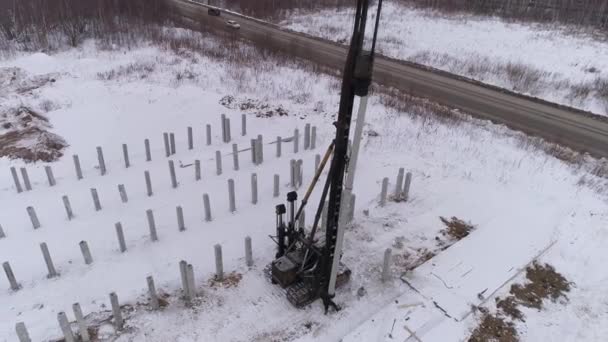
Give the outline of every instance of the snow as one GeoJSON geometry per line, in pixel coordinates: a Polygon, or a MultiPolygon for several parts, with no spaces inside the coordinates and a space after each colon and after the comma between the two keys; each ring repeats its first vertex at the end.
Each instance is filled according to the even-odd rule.
{"type": "Polygon", "coordinates": [[[17,62],[12,65],[16,67],[26,68],[30,73],[37,74],[43,74],[50,73],[56,70],[61,67],[61,62],[55,58],[44,53],[38,52],[21,58],[15,61],[17,62]]]}
{"type": "MultiPolygon", "coordinates": [[[[429,10],[416,9],[394,1],[384,1],[377,47],[382,54],[394,58],[416,62],[558,103],[580,108],[604,115],[608,114],[608,100],[593,92],[582,97],[573,96],[576,86],[592,86],[596,79],[608,79],[608,45],[606,41],[571,27],[527,24],[505,21],[498,18],[476,16],[463,14],[447,15],[429,10]],[[512,80],[504,68],[510,63],[524,65],[540,72],[540,79],[527,86],[521,85],[519,80],[512,80]]],[[[296,13],[280,24],[286,28],[346,43],[352,32],[354,9],[333,10],[328,9],[313,13],[296,13]]]]}
{"type": "MultiPolygon", "coordinates": [[[[592,340],[604,334],[608,321],[601,284],[606,277],[603,248],[608,237],[602,229],[608,221],[606,181],[589,172],[596,162],[590,159],[573,166],[541,152],[520,134],[486,122],[469,119],[460,121],[440,120],[432,116],[415,116],[381,105],[378,96],[370,97],[365,133],[373,129],[379,137],[364,136],[355,187],[357,198],[355,222],[346,232],[344,262],[354,271],[350,284],[336,292],[343,311],[325,316],[319,302],[301,310],[291,307],[281,290],[268,282],[263,270],[273,257],[274,208],[288,191],[289,159],[303,158],[305,185],[312,177],[315,154],[323,154],[333,135],[331,123],[339,101],[335,78],[311,72],[299,64],[262,60],[254,66],[216,60],[197,54],[175,53],[151,46],[115,51],[97,50],[93,41],[82,47],[50,56],[26,56],[0,62],[0,67],[20,66],[29,74],[60,73],[58,80],[21,97],[22,103],[47,99],[61,106],[47,114],[55,132],[70,144],[62,159],[52,164],[58,185],[48,187],[42,164],[27,165],[34,190],[16,195],[8,166],[25,166],[19,161],[0,159],[0,223],[8,236],[0,241],[0,262],[9,261],[23,289],[12,293],[5,278],[0,276],[0,341],[14,341],[14,323],[24,321],[34,341],[46,341],[60,336],[55,314],[65,310],[72,321],[71,303],[80,302],[85,314],[109,310],[108,294],[114,290],[122,303],[136,306],[127,317],[128,330],[117,341],[296,341],[384,340],[395,311],[405,320],[404,310],[412,313],[409,322],[423,340],[463,340],[476,322],[474,314],[459,322],[446,318],[431,302],[435,299],[450,312],[463,316],[482,287],[504,291],[503,283],[553,241],[557,243],[541,257],[576,284],[566,304],[553,304],[540,312],[526,312],[527,320],[519,329],[527,340],[592,340]],[[421,293],[415,292],[397,277],[403,270],[395,263],[393,282],[380,283],[382,256],[388,246],[396,256],[436,246],[435,238],[443,227],[438,216],[456,216],[478,226],[472,234],[405,276],[421,293]],[[220,142],[219,122],[222,112],[231,119],[234,142],[247,147],[251,138],[263,133],[266,145],[264,165],[252,166],[248,151],[240,155],[241,171],[232,170],[231,145],[220,142]],[[241,111],[218,104],[226,94],[286,108],[291,115],[260,119],[248,112],[248,136],[240,136],[241,111]],[[413,173],[410,202],[377,206],[382,177],[390,177],[392,190],[399,166],[413,173]],[[276,158],[272,143],[276,136],[290,137],[296,127],[302,131],[306,122],[318,126],[317,150],[293,154],[290,143],[283,144],[283,157],[276,158]],[[193,167],[177,167],[178,189],[172,189],[162,143],[162,132],[176,132],[177,147],[176,166],[202,160],[203,180],[195,182],[193,167]],[[185,308],[179,301],[179,260],[192,262],[202,302],[194,308],[185,308]],[[232,288],[213,288],[207,283],[214,275],[213,247],[217,242],[223,246],[224,271],[244,274],[239,286],[232,288]],[[169,295],[170,306],[160,312],[150,312],[136,303],[147,303],[145,277],[153,274],[157,289],[169,295]],[[97,74],[134,64],[154,65],[154,71],[137,70],[111,80],[101,80],[97,74]],[[38,245],[46,241],[61,277],[49,280],[38,245]],[[228,213],[227,179],[234,178],[237,189],[237,214],[228,213]],[[160,241],[150,242],[145,214],[145,210],[153,209],[160,241]],[[243,239],[252,236],[255,266],[249,270],[244,264],[243,239]],[[125,254],[119,253],[114,223],[121,221],[129,248],[125,254]],[[469,278],[457,279],[449,274],[458,259],[473,270],[469,278]],[[259,204],[251,205],[249,183],[252,172],[259,176],[259,204]],[[95,146],[103,147],[109,175],[98,175],[95,146]],[[210,194],[213,222],[203,222],[202,193],[210,194]],[[35,207],[43,227],[33,230],[24,209],[30,205],[35,207]],[[86,239],[95,262],[85,266],[77,244],[86,239]],[[69,195],[76,218],[67,222],[60,196],[69,195]],[[187,231],[178,232],[174,207],[183,206],[187,231]],[[71,155],[79,154],[85,178],[76,181],[71,155]],[[104,210],[95,213],[90,193],[92,187],[98,190],[104,210]],[[272,176],[281,174],[281,198],[272,198],[272,176]],[[146,197],[143,172],[151,171],[154,197],[146,197]],[[132,167],[124,169],[120,144],[128,143],[132,167]],[[194,126],[195,150],[186,150],[186,127],[194,126]],[[224,174],[215,176],[215,150],[222,151],[224,174]],[[153,160],[146,163],[142,140],[151,140],[153,160]],[[205,147],[204,126],[213,125],[213,145],[205,147]],[[121,204],[116,185],[125,184],[130,202],[121,204]],[[175,73],[190,70],[196,77],[178,81],[175,73]],[[448,292],[430,272],[456,287],[448,292]],[[398,237],[404,237],[404,248],[392,246],[398,237]],[[368,292],[362,298],[356,294],[361,286],[368,292]]],[[[393,333],[408,336],[399,323],[393,333]]],[[[308,209],[307,222],[312,222],[312,209],[308,209]]]]}

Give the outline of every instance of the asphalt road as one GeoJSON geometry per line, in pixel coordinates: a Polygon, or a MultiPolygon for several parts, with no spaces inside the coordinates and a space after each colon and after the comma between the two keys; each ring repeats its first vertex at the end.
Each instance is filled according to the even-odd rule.
{"type": "MultiPolygon", "coordinates": [[[[406,62],[378,55],[374,69],[374,82],[401,90],[458,109],[475,117],[506,125],[511,128],[555,142],[581,152],[587,152],[597,157],[608,157],[608,118],[568,107],[558,105],[473,81],[465,78],[406,62]]],[[[182,25],[194,29],[200,29],[202,24],[208,28],[226,31],[238,38],[246,39],[256,43],[262,43],[304,59],[341,71],[343,67],[347,50],[344,46],[318,38],[284,29],[263,21],[222,10],[219,17],[207,15],[208,6],[188,0],[167,0],[173,7],[173,15],[182,25]],[[225,25],[226,20],[235,20],[241,27],[238,31],[225,25]]]]}

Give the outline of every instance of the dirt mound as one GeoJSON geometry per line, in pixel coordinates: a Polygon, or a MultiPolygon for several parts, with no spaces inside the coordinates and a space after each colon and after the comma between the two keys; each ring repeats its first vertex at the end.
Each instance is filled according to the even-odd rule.
{"type": "Polygon", "coordinates": [[[68,146],[64,139],[55,134],[36,127],[31,127],[24,129],[10,132],[0,136],[0,157],[7,157],[11,159],[21,159],[27,162],[37,162],[35,161],[51,162],[60,158],[63,154],[63,149],[68,146]]]}
{"type": "Polygon", "coordinates": [[[120,66],[120,67],[103,72],[97,73],[97,79],[104,81],[123,80],[133,81],[145,79],[155,71],[156,67],[154,63],[150,62],[146,62],[138,61],[140,62],[131,63],[127,65],[120,66]]]}
{"type": "Polygon", "coordinates": [[[46,130],[51,127],[46,117],[27,107],[22,107],[0,110],[0,134],[0,153],[0,157],[7,157],[11,159],[21,159],[27,162],[34,162],[38,161],[51,162],[60,158],[63,154],[63,149],[68,146],[64,139],[57,135],[46,130]]]}
{"type": "Polygon", "coordinates": [[[564,276],[559,273],[550,265],[546,264],[542,265],[535,263],[526,269],[526,277],[529,282],[524,285],[516,284],[511,286],[510,292],[516,299],[518,303],[527,307],[539,309],[540,311],[544,299],[549,299],[554,301],[561,297],[568,299],[565,293],[570,291],[571,287],[571,283],[566,280],[564,276]]]}
{"type": "Polygon", "coordinates": [[[570,291],[571,285],[567,280],[550,265],[546,264],[542,265],[535,262],[526,269],[526,277],[528,282],[524,284],[513,284],[510,289],[510,295],[504,299],[497,298],[497,307],[501,313],[515,320],[525,321],[524,316],[519,307],[521,305],[529,308],[542,309],[542,304],[545,299],[549,299],[554,301],[561,297],[567,299],[566,293],[570,291]]]}
{"type": "Polygon", "coordinates": [[[550,265],[546,264],[542,265],[535,262],[532,265],[526,268],[526,277],[528,281],[524,284],[512,284],[510,291],[510,295],[505,298],[496,298],[496,305],[498,312],[494,315],[485,313],[479,325],[473,332],[468,341],[502,341],[506,342],[519,341],[518,335],[513,322],[517,320],[524,322],[524,314],[520,309],[520,305],[531,308],[542,309],[543,300],[548,299],[554,301],[561,297],[566,298],[566,292],[569,292],[571,288],[571,283],[567,281],[565,277],[559,273],[550,265]]]}
{"type": "MultiPolygon", "coordinates": [[[[43,161],[48,162],[55,161],[63,155],[63,149],[68,146],[63,138],[48,131],[52,127],[47,118],[30,107],[19,104],[30,102],[38,96],[35,91],[40,88],[55,81],[58,74],[51,74],[30,76],[23,69],[13,67],[9,68],[0,68],[0,157],[7,157],[11,159],[21,159],[27,162],[43,161]]],[[[57,108],[55,104],[48,100],[42,102],[41,106],[46,112],[57,108]]]]}
{"type": "Polygon", "coordinates": [[[458,217],[453,217],[449,220],[441,216],[440,219],[447,227],[441,231],[442,234],[452,240],[458,241],[464,238],[470,234],[470,233],[475,227],[471,224],[457,218],[458,217]]]}
{"type": "Polygon", "coordinates": [[[473,332],[468,341],[471,342],[485,342],[489,341],[508,342],[514,342],[519,341],[518,335],[513,323],[505,321],[504,319],[491,315],[486,314],[483,318],[480,324],[473,332]]]}

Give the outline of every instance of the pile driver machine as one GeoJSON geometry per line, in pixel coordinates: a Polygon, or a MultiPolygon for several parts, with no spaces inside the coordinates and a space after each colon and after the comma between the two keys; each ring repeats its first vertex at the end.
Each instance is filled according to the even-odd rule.
{"type": "Polygon", "coordinates": [[[349,280],[351,271],[340,262],[343,238],[346,221],[345,208],[350,203],[356,163],[371,81],[382,0],[378,0],[372,39],[369,49],[364,49],[366,27],[370,0],[357,0],[354,28],[343,74],[338,116],[334,124],[336,131],[335,138],[328,148],[313,179],[298,208],[297,204],[298,194],[294,191],[287,194],[289,215],[285,204],[276,205],[276,236],[271,236],[277,245],[276,259],[270,264],[271,281],[285,288],[288,300],[297,307],[302,307],[321,297],[326,313],[330,307],[339,311],[339,306],[332,300],[335,296],[335,289],[349,280]],[[298,227],[297,223],[306,205],[330,158],[329,168],[311,230],[307,231],[304,227],[298,227]],[[356,126],[350,155],[348,149],[355,96],[360,96],[360,101],[356,126]],[[328,207],[324,238],[316,236],[321,215],[326,201],[328,207]]]}

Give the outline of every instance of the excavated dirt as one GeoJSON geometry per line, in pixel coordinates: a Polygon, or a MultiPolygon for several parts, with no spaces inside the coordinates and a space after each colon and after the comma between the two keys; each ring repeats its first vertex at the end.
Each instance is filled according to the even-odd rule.
{"type": "Polygon", "coordinates": [[[570,291],[572,284],[566,280],[566,278],[555,270],[551,265],[546,264],[542,265],[535,262],[532,265],[526,268],[526,277],[528,281],[524,284],[513,284],[510,289],[510,295],[505,298],[496,298],[496,306],[498,310],[497,315],[484,314],[480,324],[473,332],[468,341],[498,341],[503,342],[519,341],[518,335],[513,322],[517,320],[524,322],[524,315],[520,308],[522,306],[531,308],[542,309],[543,301],[547,299],[554,301],[560,298],[567,298],[566,293],[570,291]]]}
{"type": "Polygon", "coordinates": [[[473,332],[468,341],[471,342],[487,342],[491,341],[504,342],[515,342],[519,341],[518,335],[513,323],[507,321],[502,318],[487,314],[483,318],[480,324],[473,332]]]}
{"type": "Polygon", "coordinates": [[[242,274],[236,272],[232,272],[228,274],[225,274],[223,279],[221,281],[216,279],[215,277],[211,279],[210,278],[209,285],[211,287],[216,288],[221,287],[226,288],[237,287],[239,284],[242,278],[242,274]]]}
{"type": "Polygon", "coordinates": [[[458,241],[468,236],[475,227],[471,224],[457,218],[458,217],[453,217],[449,220],[441,216],[440,219],[447,227],[440,232],[449,239],[453,240],[458,241]]]}
{"type": "Polygon", "coordinates": [[[529,282],[524,285],[516,284],[511,286],[510,292],[515,298],[518,303],[524,306],[540,310],[542,307],[543,300],[548,299],[554,301],[561,297],[567,299],[566,293],[570,291],[571,287],[571,283],[567,281],[565,277],[556,271],[551,265],[534,263],[526,269],[526,277],[529,282]]]}
{"type": "MultiPolygon", "coordinates": [[[[10,159],[21,159],[26,162],[34,162],[38,161],[51,162],[60,158],[63,154],[63,149],[68,146],[63,138],[49,131],[52,127],[47,118],[26,104],[39,95],[38,90],[47,86],[52,86],[59,74],[29,75],[21,68],[0,68],[0,157],[6,157],[10,159]]],[[[48,100],[42,102],[41,109],[46,112],[57,109],[56,105],[48,100]]]]}
{"type": "Polygon", "coordinates": [[[51,162],[59,159],[63,154],[63,149],[68,146],[64,139],[57,135],[49,132],[37,127],[30,127],[22,130],[8,132],[0,136],[0,157],[7,157],[11,159],[21,159],[27,162],[37,162],[35,161],[51,162]]]}

